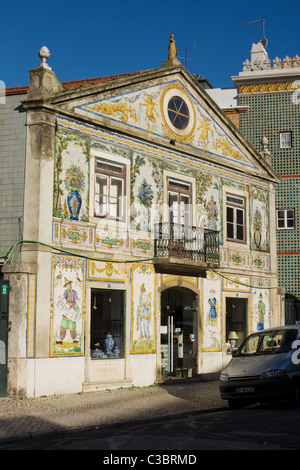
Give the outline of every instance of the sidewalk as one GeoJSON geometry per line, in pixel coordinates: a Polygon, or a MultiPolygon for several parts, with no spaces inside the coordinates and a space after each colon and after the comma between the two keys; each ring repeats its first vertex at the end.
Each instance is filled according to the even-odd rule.
{"type": "Polygon", "coordinates": [[[153,419],[171,415],[195,412],[201,410],[217,408],[226,406],[225,402],[220,398],[218,381],[206,382],[195,380],[169,382],[159,385],[138,388],[134,387],[57,396],[19,399],[5,398],[0,398],[0,443],[7,440],[24,438],[71,429],[97,427],[103,427],[126,423],[153,419]]]}

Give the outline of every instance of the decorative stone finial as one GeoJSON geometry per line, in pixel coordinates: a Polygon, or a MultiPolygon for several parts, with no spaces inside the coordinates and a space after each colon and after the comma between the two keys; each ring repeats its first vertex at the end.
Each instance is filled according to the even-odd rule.
{"type": "Polygon", "coordinates": [[[177,58],[177,48],[176,50],[174,36],[175,35],[171,34],[169,40],[168,57],[168,59],[173,59],[177,58]]]}
{"type": "Polygon", "coordinates": [[[50,57],[50,53],[49,49],[45,46],[43,46],[40,50],[38,54],[40,58],[42,61],[40,65],[40,67],[43,67],[48,69],[51,70],[51,68],[46,62],[46,60],[50,57]]]}
{"type": "Polygon", "coordinates": [[[251,71],[251,63],[247,58],[246,61],[243,62],[243,71],[251,71]]]}
{"type": "Polygon", "coordinates": [[[63,87],[49,65],[46,62],[50,55],[49,49],[44,45],[40,50],[38,54],[42,62],[41,61],[40,65],[30,70],[30,80],[29,89],[27,97],[28,100],[37,99],[42,99],[47,98],[55,93],[62,91],[63,87]]]}
{"type": "Polygon", "coordinates": [[[273,68],[276,69],[281,69],[281,59],[276,56],[276,57],[273,61],[273,68]]]}
{"type": "Polygon", "coordinates": [[[287,58],[283,59],[283,67],[286,68],[291,68],[291,58],[287,56],[285,57],[287,58]]]}
{"type": "Polygon", "coordinates": [[[268,140],[264,135],[261,139],[261,145],[262,149],[260,153],[268,164],[270,165],[271,163],[271,154],[268,149],[268,140]]]}
{"type": "Polygon", "coordinates": [[[174,36],[175,35],[171,34],[169,40],[168,55],[168,59],[163,62],[162,67],[169,67],[181,65],[180,61],[177,58],[177,50],[175,44],[174,36]]]}
{"type": "Polygon", "coordinates": [[[261,140],[262,151],[268,150],[268,140],[264,135],[261,140]]]}

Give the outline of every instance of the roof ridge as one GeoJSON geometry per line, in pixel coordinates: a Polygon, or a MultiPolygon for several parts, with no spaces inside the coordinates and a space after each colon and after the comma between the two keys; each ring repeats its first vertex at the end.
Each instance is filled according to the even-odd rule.
{"type": "MultiPolygon", "coordinates": [[[[60,82],[67,90],[71,90],[76,89],[81,87],[113,80],[119,78],[128,77],[142,73],[140,70],[135,72],[130,72],[110,75],[102,77],[97,77],[91,78],[81,79],[66,81],[60,82]]],[[[6,95],[11,95],[24,94],[28,92],[29,84],[25,86],[21,86],[9,87],[5,87],[6,95]]]]}

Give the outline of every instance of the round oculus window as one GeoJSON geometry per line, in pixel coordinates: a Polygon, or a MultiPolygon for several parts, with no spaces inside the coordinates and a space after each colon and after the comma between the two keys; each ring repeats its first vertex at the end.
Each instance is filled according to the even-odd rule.
{"type": "Polygon", "coordinates": [[[171,123],[176,129],[180,130],[184,130],[188,126],[190,117],[189,109],[186,103],[180,96],[174,96],[169,100],[167,110],[169,119],[171,123]]]}

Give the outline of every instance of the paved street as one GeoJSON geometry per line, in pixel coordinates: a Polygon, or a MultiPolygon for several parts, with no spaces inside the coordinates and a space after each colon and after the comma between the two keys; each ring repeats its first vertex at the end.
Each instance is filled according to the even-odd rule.
{"type": "Polygon", "coordinates": [[[262,406],[252,406],[243,410],[233,411],[228,409],[226,403],[219,398],[218,382],[193,382],[151,387],[110,390],[75,395],[22,400],[4,399],[0,401],[1,410],[0,429],[1,437],[0,450],[95,450],[102,451],[97,458],[105,458],[112,455],[141,455],[137,452],[144,451],[143,455],[153,455],[148,451],[173,452],[186,451],[187,456],[201,450],[293,450],[300,449],[300,409],[292,410],[284,403],[271,404],[262,406]]]}
{"type": "Polygon", "coordinates": [[[180,413],[193,412],[199,410],[223,407],[226,403],[219,398],[218,381],[206,382],[194,380],[184,382],[176,381],[160,386],[122,388],[111,390],[105,390],[67,395],[22,399],[0,398],[0,442],[7,438],[35,435],[41,433],[95,426],[108,426],[135,421],[146,420],[180,413]]]}
{"type": "MultiPolygon", "coordinates": [[[[101,451],[101,459],[111,455],[122,456],[140,456],[153,455],[153,451],[160,455],[167,454],[199,455],[198,451],[233,450],[242,450],[246,451],[259,450],[300,450],[300,441],[299,426],[295,423],[299,421],[300,411],[296,411],[296,416],[292,416],[292,411],[277,405],[270,407],[256,407],[238,411],[217,411],[188,415],[183,418],[167,418],[163,420],[146,422],[139,424],[129,424],[107,428],[96,428],[79,431],[68,431],[50,435],[0,444],[0,450],[94,450],[101,451]]],[[[96,458],[99,462],[99,453],[96,458]]]]}

